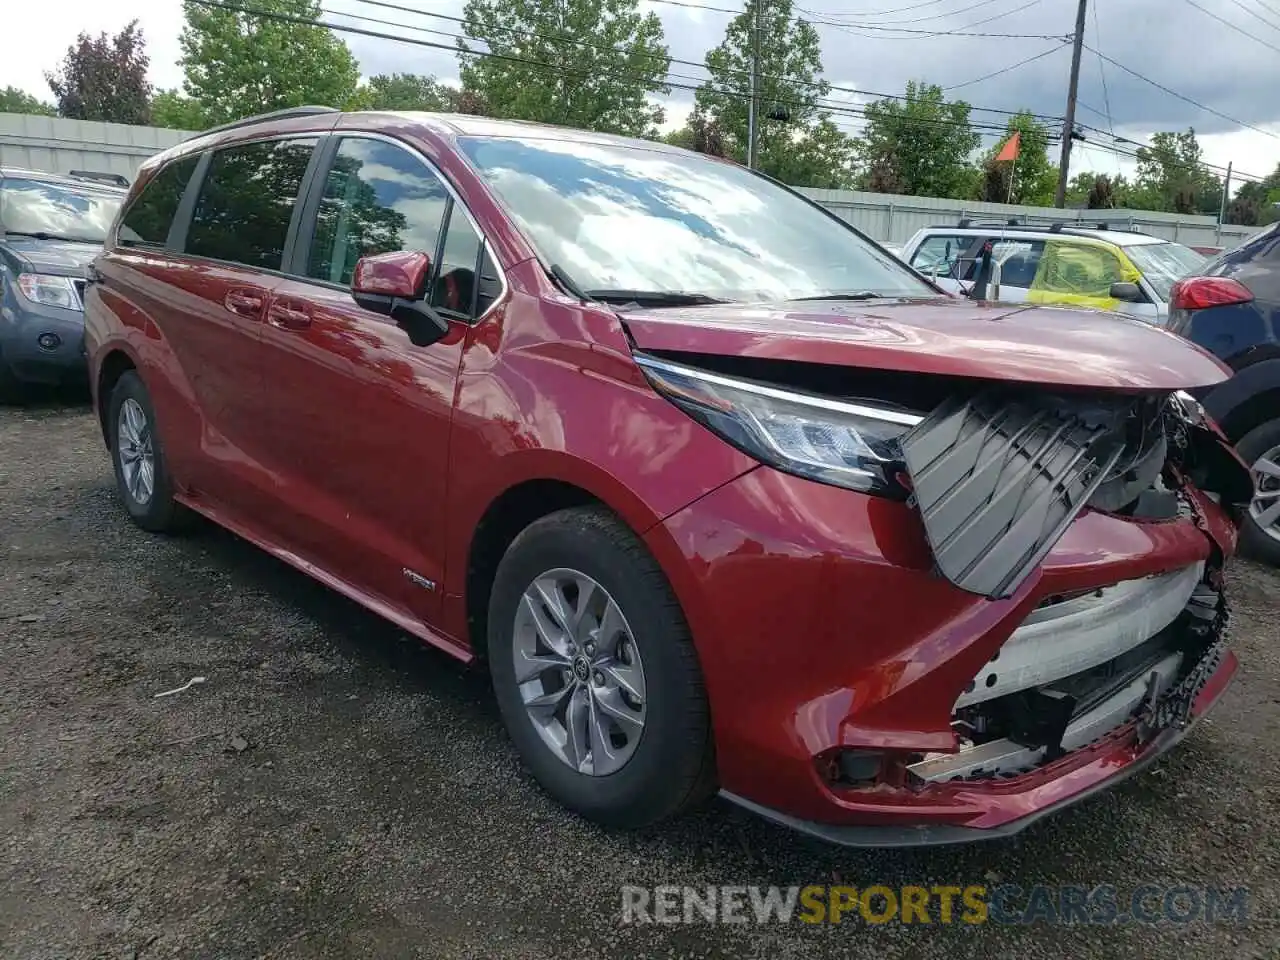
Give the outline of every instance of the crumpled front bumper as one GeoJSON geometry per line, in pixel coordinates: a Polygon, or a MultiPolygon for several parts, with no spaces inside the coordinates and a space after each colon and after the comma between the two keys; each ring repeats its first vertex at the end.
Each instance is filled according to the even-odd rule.
{"type": "MultiPolygon", "coordinates": [[[[727,797],[771,819],[838,843],[877,845],[945,843],[1005,835],[1141,769],[1183,737],[1185,726],[1152,729],[1135,720],[1120,723],[1087,744],[1027,770],[994,778],[923,782],[906,771],[912,762],[958,751],[953,712],[965,689],[1046,599],[1214,564],[1235,550],[1235,525],[1217,503],[1189,485],[1183,492],[1189,514],[1172,520],[1144,521],[1087,511],[1073,521],[1037,569],[1012,595],[996,601],[960,590],[938,575],[919,517],[906,505],[817,484],[760,467],[682,510],[646,536],[680,597],[697,644],[711,705],[721,786],[727,797]],[[869,786],[844,786],[825,774],[831,756],[846,750],[879,752],[900,771],[869,786]]],[[[1224,651],[1196,694],[1187,720],[1201,716],[1222,693],[1236,668],[1235,656],[1224,651]]]]}

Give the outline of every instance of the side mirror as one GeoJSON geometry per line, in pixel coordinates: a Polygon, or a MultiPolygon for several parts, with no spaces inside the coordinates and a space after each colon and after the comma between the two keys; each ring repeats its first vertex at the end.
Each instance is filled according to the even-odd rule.
{"type": "Polygon", "coordinates": [[[1125,302],[1138,303],[1145,301],[1144,296],[1140,288],[1136,283],[1128,282],[1116,282],[1110,285],[1109,294],[1111,298],[1125,302]]]}
{"type": "Polygon", "coordinates": [[[449,329],[448,321],[425,302],[426,284],[431,265],[429,256],[419,252],[397,251],[360,258],[355,267],[350,289],[353,299],[362,308],[388,316],[405,331],[414,346],[428,346],[444,337],[449,329]]]}

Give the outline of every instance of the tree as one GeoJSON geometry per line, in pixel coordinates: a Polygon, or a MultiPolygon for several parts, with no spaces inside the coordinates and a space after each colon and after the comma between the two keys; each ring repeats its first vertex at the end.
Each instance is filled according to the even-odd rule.
{"type": "Polygon", "coordinates": [[[1151,147],[1140,147],[1137,151],[1138,166],[1136,184],[1139,190],[1144,192],[1144,201],[1156,205],[1149,208],[1186,214],[1217,214],[1219,207],[1222,187],[1221,180],[1204,166],[1201,149],[1193,128],[1183,132],[1162,132],[1153,135],[1151,147]]]}
{"type": "Polygon", "coordinates": [[[1038,122],[1030,111],[1023,110],[1011,117],[1006,124],[1006,136],[988,151],[982,165],[984,175],[980,185],[978,199],[991,202],[1012,203],[1037,206],[1052,206],[1057,180],[1057,168],[1050,163],[1047,152],[1049,136],[1049,129],[1038,122]],[[996,163],[995,158],[1005,143],[1015,133],[1019,135],[1019,146],[1016,158],[1012,165],[1012,200],[1010,200],[1010,185],[1011,165],[1008,161],[996,163]]]}
{"type": "Polygon", "coordinates": [[[151,123],[156,126],[181,130],[200,130],[205,126],[203,110],[197,102],[175,90],[162,90],[155,95],[151,104],[151,123]]]}
{"type": "Polygon", "coordinates": [[[758,118],[756,167],[767,174],[795,186],[838,187],[851,185],[854,155],[851,142],[818,104],[830,91],[830,84],[823,79],[819,38],[812,24],[793,18],[792,0],[749,0],[746,8],[729,23],[723,41],[705,56],[710,79],[695,92],[696,109],[721,130],[727,157],[746,162],[751,90],[750,76],[757,14],[756,3],[760,3],[759,16],[758,118]]]}
{"type": "Polygon", "coordinates": [[[451,112],[455,108],[460,92],[431,76],[402,73],[387,75],[375,75],[358,89],[349,108],[354,109],[441,112],[451,112]]]}
{"type": "Polygon", "coordinates": [[[327,28],[302,21],[316,21],[321,8],[316,0],[254,0],[253,9],[280,15],[293,20],[274,19],[221,7],[215,8],[184,0],[185,25],[180,40],[185,93],[196,103],[202,128],[263,112],[309,104],[345,107],[355,96],[359,74],[358,65],[346,45],[327,28]]]}
{"type": "Polygon", "coordinates": [[[727,157],[729,146],[726,134],[718,120],[708,117],[704,111],[695,106],[685,126],[666,135],[663,140],[669,144],[720,158],[727,157]]]}
{"type": "Polygon", "coordinates": [[[464,89],[498,116],[639,136],[654,134],[663,116],[662,108],[650,102],[647,96],[670,92],[665,82],[669,59],[660,21],[655,13],[640,14],[637,0],[468,0],[464,10],[463,38],[457,40],[464,89]],[[467,39],[484,44],[476,48],[467,39]]]}
{"type": "Polygon", "coordinates": [[[147,79],[148,57],[145,52],[144,38],[136,19],[112,38],[103,32],[96,39],[82,32],[70,46],[57,70],[44,74],[57,101],[58,111],[64,118],[136,124],[146,124],[150,118],[151,86],[147,79]]]}
{"type": "Polygon", "coordinates": [[[44,102],[16,87],[9,86],[0,91],[0,113],[7,113],[52,116],[56,115],[56,110],[53,105],[44,102]]]}
{"type": "Polygon", "coordinates": [[[904,194],[938,197],[962,197],[968,195],[972,179],[970,156],[980,143],[980,137],[970,126],[970,105],[963,100],[947,101],[940,86],[909,80],[902,100],[884,99],[867,104],[864,110],[867,121],[859,147],[859,154],[868,173],[865,184],[870,189],[876,182],[893,184],[904,194]]]}

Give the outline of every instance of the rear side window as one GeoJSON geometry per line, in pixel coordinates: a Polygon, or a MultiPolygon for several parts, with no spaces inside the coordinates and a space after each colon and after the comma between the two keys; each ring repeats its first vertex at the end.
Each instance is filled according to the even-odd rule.
{"type": "Polygon", "coordinates": [[[118,232],[118,242],[124,245],[163,246],[166,242],[176,212],[186,188],[198,162],[198,154],[176,160],[165,166],[149,180],[123,217],[118,232]]]}
{"type": "Polygon", "coordinates": [[[236,145],[214,152],[194,209],[185,247],[187,253],[263,269],[280,270],[291,219],[316,139],[296,139],[236,145]]]}
{"type": "MultiPolygon", "coordinates": [[[[307,262],[307,276],[342,285],[349,285],[357,259],[367,255],[404,250],[426,253],[435,261],[449,193],[433,171],[421,160],[400,147],[381,141],[347,137],[340,143],[325,182],[307,262]]],[[[464,257],[467,240],[460,232],[454,252],[464,257]]]]}
{"type": "Polygon", "coordinates": [[[1001,285],[1029,289],[1035,281],[1045,246],[1043,241],[1009,240],[995,240],[992,245],[992,256],[1001,260],[1001,285]]]}

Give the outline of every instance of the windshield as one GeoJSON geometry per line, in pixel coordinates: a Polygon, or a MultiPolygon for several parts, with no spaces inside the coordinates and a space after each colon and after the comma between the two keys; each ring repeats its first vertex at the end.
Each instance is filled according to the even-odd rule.
{"type": "Polygon", "coordinates": [[[101,244],[125,196],[121,193],[23,178],[7,178],[0,181],[0,226],[6,232],[47,236],[101,244]]]}
{"type": "Polygon", "coordinates": [[[1168,301],[1173,282],[1200,269],[1208,262],[1208,258],[1180,244],[1169,242],[1128,245],[1122,249],[1162,300],[1168,301]]]}
{"type": "Polygon", "coordinates": [[[780,300],[842,295],[932,297],[939,295],[891,255],[869,243],[818,208],[744,168],[671,149],[550,139],[467,137],[459,144],[494,190],[547,264],[559,266],[583,291],[638,291],[698,294],[724,300],[780,300]]]}

